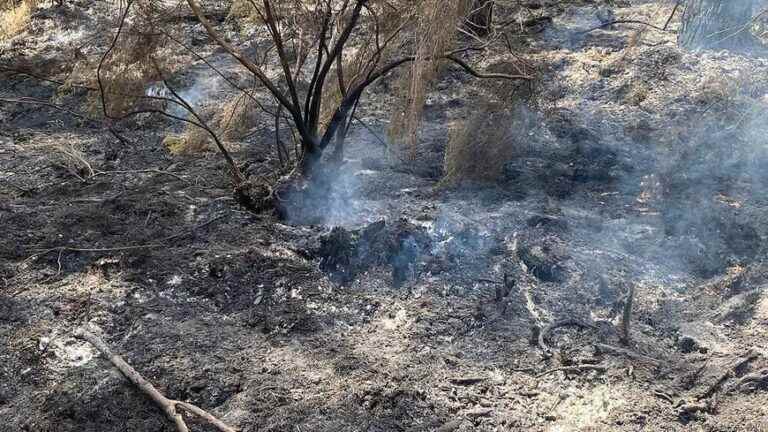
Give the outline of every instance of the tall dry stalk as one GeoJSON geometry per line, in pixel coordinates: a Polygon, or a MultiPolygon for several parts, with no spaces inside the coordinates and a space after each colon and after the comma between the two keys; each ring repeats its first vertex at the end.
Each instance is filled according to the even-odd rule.
{"type": "Polygon", "coordinates": [[[427,94],[430,87],[438,77],[440,65],[446,50],[453,45],[457,34],[457,27],[469,11],[472,2],[468,0],[446,2],[441,0],[425,0],[421,6],[415,37],[416,54],[408,74],[404,77],[407,83],[401,96],[402,100],[398,105],[404,108],[393,111],[390,129],[390,138],[402,145],[407,159],[414,160],[417,154],[418,134],[427,94]]]}

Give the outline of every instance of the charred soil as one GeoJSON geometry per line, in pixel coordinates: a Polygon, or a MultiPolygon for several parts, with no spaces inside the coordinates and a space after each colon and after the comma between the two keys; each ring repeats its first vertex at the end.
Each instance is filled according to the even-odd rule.
{"type": "MultiPolygon", "coordinates": [[[[497,182],[447,184],[439,179],[450,124],[469,117],[461,78],[448,71],[438,93],[429,99],[416,168],[393,164],[371,129],[384,136],[389,82],[373,88],[359,114],[367,123],[352,130],[346,155],[321,197],[306,189],[291,198],[288,219],[248,212],[235,202],[224,164],[217,154],[171,155],[161,142],[179,126],[150,116],[122,126],[125,143],[103,128],[55,109],[0,101],[0,431],[174,431],[162,412],[85,342],[72,337],[72,330],[86,322],[98,327],[111,347],[170,398],[192,402],[242,431],[768,431],[768,290],[768,228],[767,59],[719,51],[687,52],[677,49],[674,34],[617,24],[586,33],[605,12],[662,26],[672,8],[653,2],[528,2],[515,47],[542,68],[534,102],[514,111],[513,153],[497,182]],[[629,344],[622,342],[622,322],[631,287],[633,291],[629,344]]],[[[103,51],[108,41],[87,31],[99,17],[90,1],[79,1],[38,11],[25,37],[6,41],[0,58],[7,65],[36,64],[57,77],[71,52],[88,43],[103,51]]],[[[0,97],[84,102],[85,95],[24,74],[2,72],[0,97]]],[[[269,124],[258,124],[232,152],[254,178],[275,167],[269,124]]],[[[200,32],[199,47],[214,58],[219,54],[200,32]]],[[[190,422],[193,431],[210,427],[190,422]]]]}

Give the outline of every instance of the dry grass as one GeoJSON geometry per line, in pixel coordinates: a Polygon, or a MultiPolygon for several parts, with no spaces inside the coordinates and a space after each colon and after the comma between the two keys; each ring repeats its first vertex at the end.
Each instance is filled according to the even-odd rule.
{"type": "Polygon", "coordinates": [[[418,131],[428,91],[439,75],[441,56],[453,42],[456,37],[456,27],[460,20],[464,18],[469,11],[471,2],[467,1],[445,2],[441,0],[428,0],[423,2],[417,28],[415,60],[409,72],[403,76],[404,82],[400,96],[401,100],[398,106],[403,108],[394,110],[390,122],[389,139],[406,149],[405,156],[409,159],[415,159],[417,153],[418,131]]]}
{"type": "MultiPolygon", "coordinates": [[[[101,83],[104,93],[104,102],[99,91],[92,91],[85,109],[94,117],[102,115],[105,107],[110,117],[122,117],[139,107],[160,109],[164,108],[162,102],[145,99],[148,87],[152,83],[172,74],[174,70],[185,63],[180,58],[180,50],[170,39],[164,36],[164,31],[179,39],[180,35],[178,29],[158,28],[161,22],[158,18],[172,13],[172,8],[157,0],[136,0],[115,46],[103,60],[101,67],[101,83]]],[[[62,90],[66,91],[69,86],[87,86],[91,88],[98,88],[97,70],[103,54],[99,52],[77,61],[68,77],[62,90]]],[[[121,8],[116,8],[114,19],[119,18],[121,8]]],[[[117,21],[111,31],[117,31],[117,21]]]]}
{"type": "Polygon", "coordinates": [[[23,0],[19,3],[9,0],[0,0],[0,41],[4,41],[13,37],[24,31],[30,20],[32,13],[40,0],[23,0]]]}
{"type": "Polygon", "coordinates": [[[80,139],[67,134],[59,135],[40,134],[35,136],[34,143],[27,146],[28,150],[41,155],[51,164],[62,168],[74,176],[83,179],[90,178],[96,174],[92,164],[88,159],[85,149],[88,143],[80,139]]]}
{"type": "MultiPolygon", "coordinates": [[[[256,122],[257,116],[257,108],[254,102],[244,94],[238,94],[230,99],[220,104],[209,105],[198,113],[219,138],[227,144],[227,148],[231,150],[237,150],[239,146],[235,143],[246,137],[256,122]]],[[[181,134],[168,135],[162,142],[164,146],[172,155],[194,155],[209,152],[216,150],[215,144],[210,134],[205,130],[192,124],[187,123],[184,130],[181,134]]]]}
{"type": "Polygon", "coordinates": [[[194,155],[208,152],[213,150],[209,136],[207,132],[193,125],[189,125],[181,135],[169,135],[161,141],[163,145],[171,155],[194,155]]]}
{"type": "Polygon", "coordinates": [[[480,111],[473,115],[466,121],[452,128],[445,154],[444,167],[445,174],[444,181],[448,183],[459,183],[465,181],[476,181],[485,182],[498,180],[503,174],[504,165],[513,157],[515,149],[513,135],[514,114],[507,111],[486,112],[480,111]]]}
{"type": "Polygon", "coordinates": [[[248,133],[254,125],[257,119],[257,107],[251,98],[243,94],[237,94],[236,96],[223,103],[221,107],[216,108],[212,120],[212,124],[220,133],[222,139],[229,141],[237,141],[243,139],[248,133]]]}

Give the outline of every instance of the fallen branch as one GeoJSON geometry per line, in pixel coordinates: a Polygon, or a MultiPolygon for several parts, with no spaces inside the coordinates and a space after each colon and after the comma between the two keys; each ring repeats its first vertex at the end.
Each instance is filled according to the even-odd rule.
{"type": "Polygon", "coordinates": [[[581,372],[591,370],[602,372],[607,371],[607,367],[599,365],[584,364],[582,365],[570,366],[554,368],[536,375],[536,378],[541,378],[550,374],[557,372],[563,372],[567,373],[572,372],[581,372]]]}
{"type": "Polygon", "coordinates": [[[471,75],[477,78],[484,79],[500,79],[517,80],[519,79],[530,80],[534,79],[531,75],[521,74],[515,75],[499,73],[483,73],[476,70],[466,62],[452,54],[450,54],[445,56],[446,59],[452,61],[471,75]]]}
{"type": "Polygon", "coordinates": [[[730,367],[704,392],[696,398],[697,402],[708,398],[718,391],[726,381],[735,375],[736,371],[745,365],[759,357],[759,351],[752,349],[750,349],[745,356],[739,359],[730,367]]]}
{"type": "Polygon", "coordinates": [[[73,333],[76,338],[84,340],[92,345],[105,357],[133,384],[161,408],[164,413],[175,425],[178,432],[190,432],[184,420],[181,410],[194,415],[204,420],[222,432],[236,432],[236,430],[204,410],[194,405],[180,401],[168,399],[140,374],[118,355],[114,354],[106,343],[96,335],[82,328],[76,328],[73,333]]]}
{"type": "Polygon", "coordinates": [[[751,384],[760,385],[761,383],[768,384],[768,368],[766,369],[762,369],[754,373],[748,374],[742,377],[737,384],[737,388],[747,384],[751,384]]]}
{"type": "MultiPolygon", "coordinates": [[[[678,410],[679,416],[689,416],[697,414],[699,412],[712,412],[716,399],[710,399],[725,383],[729,379],[735,375],[737,370],[760,356],[760,352],[755,349],[750,349],[745,356],[740,358],[730,367],[711,385],[706,390],[693,400],[685,401],[681,401],[678,410]]],[[[768,370],[763,370],[753,374],[746,375],[739,380],[736,385],[738,386],[756,379],[758,381],[768,376],[768,370]]]]}

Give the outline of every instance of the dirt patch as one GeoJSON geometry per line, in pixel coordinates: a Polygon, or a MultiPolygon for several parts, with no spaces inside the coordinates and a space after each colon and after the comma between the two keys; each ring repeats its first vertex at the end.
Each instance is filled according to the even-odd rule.
{"type": "MultiPolygon", "coordinates": [[[[717,85],[716,76],[767,76],[766,60],[719,52],[688,53],[677,50],[671,34],[650,32],[640,36],[627,26],[615,25],[580,35],[608,12],[621,19],[663,20],[650,2],[540,2],[526,5],[532,16],[510,42],[544,68],[525,120],[515,126],[511,159],[503,162],[505,179],[492,185],[439,183],[449,124],[468,116],[463,81],[450,72],[427,108],[419,164],[408,168],[389,160],[377,139],[388,100],[387,81],[376,87],[357,113],[374,131],[355,124],[345,163],[312,190],[303,190],[285,205],[293,211],[286,219],[246,212],[235,203],[222,161],[215,153],[174,157],[161,146],[164,137],[181,131],[178,125],[148,118],[121,127],[133,146],[124,144],[101,128],[60,113],[17,104],[0,104],[0,155],[0,377],[0,430],[137,431],[173,430],[161,412],[70,331],[85,322],[100,326],[106,342],[169,397],[196,403],[243,431],[411,431],[764,430],[768,415],[764,408],[768,307],[766,254],[766,157],[763,132],[765,83],[757,78],[748,86],[717,85]],[[620,326],[630,287],[635,293],[629,345],[622,345],[620,326]],[[754,346],[761,354],[718,382],[754,346]],[[75,159],[48,151],[71,147],[75,159]]],[[[56,74],[76,42],[95,37],[86,50],[104,49],[103,36],[67,31],[68,43],[58,44],[47,30],[66,13],[72,23],[96,19],[89,3],[76,2],[34,17],[29,37],[13,40],[10,52],[56,74]]],[[[257,123],[234,152],[246,172],[259,175],[276,167],[267,122],[257,123]]],[[[54,97],[58,86],[20,75],[3,75],[3,96],[54,97]]],[[[86,95],[71,91],[65,101],[84,102],[86,95]]],[[[217,86],[211,98],[229,96],[217,86]]],[[[212,52],[204,37],[194,43],[212,52]]],[[[193,82],[199,71],[181,72],[193,82]]]]}

